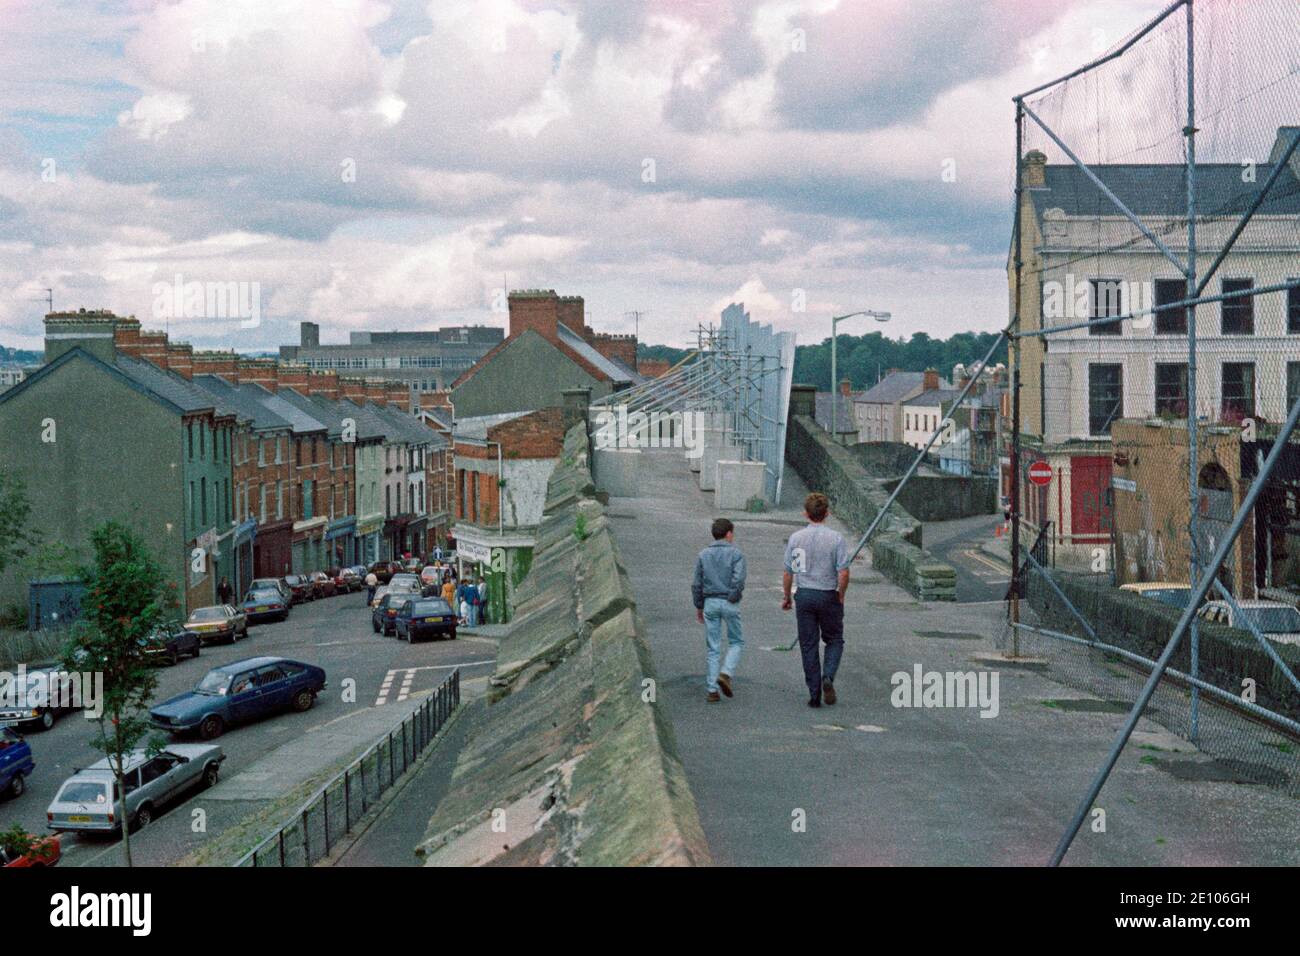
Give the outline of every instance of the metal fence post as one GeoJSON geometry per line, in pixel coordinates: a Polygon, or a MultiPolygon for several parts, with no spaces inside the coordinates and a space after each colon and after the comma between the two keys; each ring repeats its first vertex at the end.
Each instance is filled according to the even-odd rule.
{"type": "Polygon", "coordinates": [[[323,810],[324,846],[324,854],[328,855],[331,847],[330,834],[330,825],[328,795],[328,784],[322,792],[323,810]]]}

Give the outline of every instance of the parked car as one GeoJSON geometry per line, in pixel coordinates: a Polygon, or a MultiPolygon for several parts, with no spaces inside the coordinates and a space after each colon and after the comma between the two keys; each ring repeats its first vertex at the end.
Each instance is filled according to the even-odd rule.
{"type": "Polygon", "coordinates": [[[174,622],[168,622],[155,629],[144,641],[144,650],[147,655],[156,660],[164,660],[173,665],[177,665],[182,657],[199,657],[201,652],[201,638],[199,632],[174,622]]]}
{"type": "Polygon", "coordinates": [[[314,592],[315,597],[320,598],[333,596],[338,592],[333,578],[324,572],[318,571],[309,575],[311,586],[314,592]]]}
{"type": "Polygon", "coordinates": [[[1189,584],[1173,582],[1141,582],[1121,585],[1120,589],[1141,595],[1173,607],[1181,609],[1186,607],[1191,595],[1191,588],[1189,584]]]}
{"type": "Polygon", "coordinates": [[[35,868],[57,865],[61,858],[61,841],[58,835],[40,836],[28,833],[24,836],[28,845],[21,851],[0,844],[0,868],[35,868]]]}
{"type": "MultiPolygon", "coordinates": [[[[139,828],[149,825],[158,809],[200,786],[212,787],[218,782],[220,766],[226,757],[220,746],[213,744],[173,744],[155,755],[142,748],[127,755],[124,761],[125,811],[131,827],[139,828]]],[[[110,758],[106,757],[88,768],[77,771],[66,780],[47,809],[47,828],[56,831],[86,831],[115,832],[121,829],[121,802],[110,758]]]]}
{"type": "Polygon", "coordinates": [[[303,712],[311,708],[317,696],[327,685],[326,674],[321,667],[279,657],[263,656],[234,662],[212,669],[192,691],[173,697],[149,710],[153,726],[175,733],[197,731],[204,740],[220,736],[227,727],[259,719],[287,709],[303,712]]]}
{"type": "Polygon", "coordinates": [[[313,600],[316,595],[308,576],[299,574],[290,574],[283,577],[283,582],[290,591],[295,604],[313,600]]]}
{"type": "Polygon", "coordinates": [[[34,758],[30,746],[20,734],[7,727],[0,727],[0,794],[16,798],[24,792],[26,785],[25,780],[35,769],[34,758]]]}
{"type": "Polygon", "coordinates": [[[397,604],[393,602],[397,595],[390,591],[386,591],[378,600],[372,610],[372,626],[375,633],[381,633],[385,636],[395,633],[395,622],[397,611],[397,604]]]}
{"type": "Polygon", "coordinates": [[[422,593],[423,586],[419,575],[406,572],[401,572],[393,575],[388,584],[390,591],[399,592],[418,595],[422,593]]]}
{"type": "Polygon", "coordinates": [[[203,642],[208,643],[218,641],[233,643],[242,638],[247,638],[248,619],[242,610],[230,605],[215,605],[208,607],[199,608],[192,612],[186,624],[187,628],[197,633],[203,642]]]}
{"type": "Polygon", "coordinates": [[[333,579],[337,593],[349,593],[356,590],[356,580],[355,575],[350,568],[340,567],[335,567],[326,572],[333,579]]]}
{"type": "MultiPolygon", "coordinates": [[[[1267,639],[1285,644],[1300,644],[1300,609],[1282,602],[1262,600],[1238,600],[1237,604],[1242,612],[1267,639]]],[[[1235,617],[1232,607],[1225,600],[1208,601],[1197,613],[1200,618],[1208,622],[1246,629],[1249,625],[1235,617]]]]}
{"type": "Polygon", "coordinates": [[[290,613],[290,603],[279,590],[268,587],[250,590],[240,607],[249,623],[257,623],[267,620],[286,621],[290,613]]]}
{"type": "Polygon", "coordinates": [[[413,556],[404,560],[401,564],[403,572],[418,574],[424,563],[421,558],[413,556]]]}
{"type": "Polygon", "coordinates": [[[423,637],[441,638],[446,637],[454,640],[456,636],[457,617],[448,603],[439,598],[422,598],[406,599],[401,605],[394,618],[396,637],[412,642],[423,637]]]}
{"type": "Polygon", "coordinates": [[[369,572],[375,574],[380,584],[388,584],[393,575],[402,571],[400,564],[390,561],[381,561],[373,564],[369,567],[369,572]]]}
{"type": "Polygon", "coordinates": [[[0,727],[14,727],[47,730],[53,727],[58,717],[71,711],[78,709],[65,678],[60,682],[58,675],[63,674],[63,666],[55,664],[26,668],[28,683],[27,688],[9,686],[16,681],[16,675],[6,670],[0,670],[0,701],[6,701],[0,708],[0,727]],[[43,680],[52,693],[43,704],[28,706],[25,702],[27,689],[32,687],[31,681],[33,677],[43,680]],[[57,685],[58,694],[54,694],[57,685]]]}
{"type": "Polygon", "coordinates": [[[249,592],[271,588],[280,592],[286,604],[293,604],[293,591],[282,578],[254,578],[248,588],[249,592]]]}

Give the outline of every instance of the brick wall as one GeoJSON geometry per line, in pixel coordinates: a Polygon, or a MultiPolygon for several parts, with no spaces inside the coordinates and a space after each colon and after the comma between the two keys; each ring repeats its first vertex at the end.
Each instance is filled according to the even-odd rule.
{"type": "Polygon", "coordinates": [[[604,356],[619,360],[634,370],[637,370],[637,341],[635,336],[630,335],[596,334],[591,344],[604,356]]]}
{"type": "Polygon", "coordinates": [[[554,407],[539,410],[494,426],[488,430],[488,440],[500,443],[503,457],[508,458],[555,458],[560,456],[564,439],[563,408],[554,407]]]}

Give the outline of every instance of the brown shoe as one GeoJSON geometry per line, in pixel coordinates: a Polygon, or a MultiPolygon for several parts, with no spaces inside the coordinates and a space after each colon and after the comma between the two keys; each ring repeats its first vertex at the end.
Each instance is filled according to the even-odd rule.
{"type": "Polygon", "coordinates": [[[718,678],[718,683],[721,691],[726,697],[730,698],[734,697],[730,676],[726,674],[720,674],[718,678]]]}
{"type": "Polygon", "coordinates": [[[711,703],[715,703],[720,702],[721,698],[717,691],[707,693],[706,702],[711,703]]]}
{"type": "Polygon", "coordinates": [[[833,684],[828,680],[824,680],[822,697],[826,704],[833,705],[836,703],[837,697],[833,684]]]}

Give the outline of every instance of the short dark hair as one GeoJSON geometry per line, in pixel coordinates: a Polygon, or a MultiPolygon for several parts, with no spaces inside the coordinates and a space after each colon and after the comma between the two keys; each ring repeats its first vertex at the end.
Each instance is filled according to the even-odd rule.
{"type": "Polygon", "coordinates": [[[829,512],[829,501],[826,495],[820,492],[812,492],[805,498],[804,508],[809,518],[816,523],[824,520],[829,512]]]}
{"type": "Polygon", "coordinates": [[[712,537],[716,540],[722,540],[726,535],[734,530],[734,523],[728,519],[720,517],[715,519],[712,523],[711,529],[712,537]]]}

